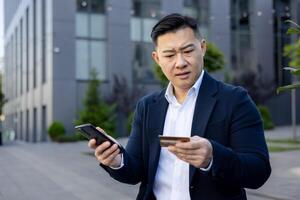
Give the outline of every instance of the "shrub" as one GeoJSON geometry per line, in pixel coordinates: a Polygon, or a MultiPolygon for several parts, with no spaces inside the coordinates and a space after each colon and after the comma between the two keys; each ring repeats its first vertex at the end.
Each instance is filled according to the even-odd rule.
{"type": "Polygon", "coordinates": [[[263,121],[263,125],[265,130],[273,129],[274,127],[274,125],[272,121],[270,113],[267,107],[262,105],[259,105],[257,106],[261,115],[263,121]]]}
{"type": "Polygon", "coordinates": [[[130,113],[127,119],[127,131],[129,135],[132,127],[133,118],[134,116],[134,112],[130,112],[130,113]]]}
{"type": "Polygon", "coordinates": [[[56,142],[64,143],[67,142],[75,142],[83,140],[86,140],[86,138],[85,138],[79,134],[77,133],[73,134],[67,135],[60,135],[56,138],[56,142]]]}
{"type": "Polygon", "coordinates": [[[55,121],[49,126],[48,130],[48,134],[51,139],[51,140],[56,141],[57,138],[65,134],[65,129],[63,124],[57,121],[55,121]]]}

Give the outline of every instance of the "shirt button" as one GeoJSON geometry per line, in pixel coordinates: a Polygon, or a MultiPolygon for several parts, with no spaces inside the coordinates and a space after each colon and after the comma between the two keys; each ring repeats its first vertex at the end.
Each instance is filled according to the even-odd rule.
{"type": "Polygon", "coordinates": [[[194,186],[190,186],[190,189],[194,189],[194,186]]]}

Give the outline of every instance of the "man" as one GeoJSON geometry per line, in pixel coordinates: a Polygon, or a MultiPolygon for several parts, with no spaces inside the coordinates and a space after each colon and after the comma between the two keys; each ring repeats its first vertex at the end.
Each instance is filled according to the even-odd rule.
{"type": "Polygon", "coordinates": [[[263,185],[268,178],[271,171],[261,118],[254,104],[243,88],[227,85],[215,80],[203,70],[203,59],[206,49],[206,41],[199,35],[197,24],[194,19],[177,14],[170,14],[161,19],[153,28],[151,36],[155,45],[155,51],[151,54],[170,82],[166,89],[149,95],[141,99],[137,105],[130,137],[125,151],[121,154],[116,145],[111,145],[106,142],[97,147],[94,140],[89,140],[89,146],[95,150],[95,155],[105,170],[115,179],[122,182],[132,184],[141,183],[137,199],[157,199],[170,200],[201,199],[205,200],[216,199],[246,199],[245,188],[257,188],[263,185]],[[160,147],[158,134],[177,136],[186,136],[191,137],[190,142],[179,142],[166,148],[160,147]]]}

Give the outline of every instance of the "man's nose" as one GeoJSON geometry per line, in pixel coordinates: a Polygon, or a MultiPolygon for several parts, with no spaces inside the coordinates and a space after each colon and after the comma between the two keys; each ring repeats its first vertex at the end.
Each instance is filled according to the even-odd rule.
{"type": "Polygon", "coordinates": [[[186,66],[187,64],[187,63],[184,57],[181,53],[178,53],[176,59],[176,68],[182,68],[186,66]]]}

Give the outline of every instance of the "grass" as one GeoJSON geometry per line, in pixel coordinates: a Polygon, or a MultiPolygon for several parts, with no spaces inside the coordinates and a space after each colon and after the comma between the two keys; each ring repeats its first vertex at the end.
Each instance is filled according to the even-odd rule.
{"type": "Polygon", "coordinates": [[[89,156],[95,156],[94,152],[92,151],[88,151],[90,152],[81,152],[81,154],[89,156]]]}
{"type": "Polygon", "coordinates": [[[283,152],[287,151],[300,150],[300,140],[295,140],[287,138],[283,139],[266,139],[268,146],[269,152],[273,153],[274,152],[283,152]]]}
{"type": "Polygon", "coordinates": [[[280,146],[273,146],[272,145],[268,146],[268,148],[270,153],[282,152],[289,151],[300,150],[300,146],[298,147],[288,147],[284,146],[286,147],[280,146]]]}
{"type": "Polygon", "coordinates": [[[273,143],[288,144],[296,145],[299,144],[300,146],[300,141],[299,139],[295,140],[291,139],[267,139],[265,140],[269,143],[273,143]]]}

